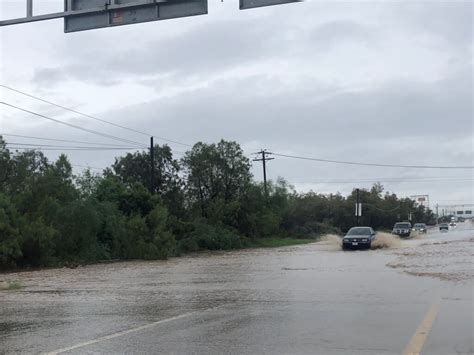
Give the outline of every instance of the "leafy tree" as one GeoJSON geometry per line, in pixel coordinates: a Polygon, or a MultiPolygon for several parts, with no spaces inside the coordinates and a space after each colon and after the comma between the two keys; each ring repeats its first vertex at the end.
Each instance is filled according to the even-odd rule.
{"type": "Polygon", "coordinates": [[[152,243],[156,246],[156,254],[153,256],[160,259],[165,259],[172,254],[175,248],[176,244],[175,239],[168,227],[168,212],[166,208],[160,205],[158,205],[147,217],[147,223],[150,230],[152,243]]]}
{"type": "Polygon", "coordinates": [[[75,178],[75,183],[82,198],[90,197],[95,195],[97,191],[99,183],[101,182],[101,178],[99,174],[95,174],[88,168],[82,172],[82,174],[75,178]]]}
{"type": "Polygon", "coordinates": [[[77,200],[64,206],[60,212],[54,226],[59,232],[55,240],[55,245],[57,246],[56,253],[61,260],[94,260],[98,258],[98,247],[97,236],[100,230],[100,218],[92,203],[88,201],[77,200]]]}
{"type": "Polygon", "coordinates": [[[13,155],[10,160],[9,165],[9,171],[5,185],[5,191],[14,197],[18,194],[30,188],[35,179],[43,174],[49,166],[48,160],[41,151],[27,151],[13,155]]]}
{"type": "Polygon", "coordinates": [[[8,180],[9,182],[9,177],[11,173],[11,159],[9,150],[7,148],[6,143],[3,139],[1,135],[0,136],[0,192],[5,191],[8,180]]]}
{"type": "MultiPolygon", "coordinates": [[[[170,147],[166,145],[160,146],[155,144],[154,149],[154,165],[155,177],[154,186],[156,191],[169,206],[173,213],[180,215],[184,215],[184,195],[182,189],[183,184],[179,176],[180,165],[178,161],[173,158],[173,155],[170,147]]],[[[113,171],[108,169],[107,174],[116,176],[129,187],[139,183],[146,187],[150,188],[150,178],[151,174],[150,161],[150,154],[148,150],[134,153],[129,153],[124,157],[118,157],[112,167],[113,171]]]]}
{"type": "Polygon", "coordinates": [[[0,193],[0,267],[8,267],[16,265],[16,260],[22,256],[21,247],[21,236],[19,231],[20,223],[20,219],[16,210],[8,198],[4,195],[0,193]]]}
{"type": "Polygon", "coordinates": [[[199,204],[202,216],[209,217],[208,209],[211,202],[217,198],[223,199],[226,203],[232,200],[236,200],[245,193],[251,180],[250,167],[250,163],[240,147],[236,142],[229,142],[222,140],[217,144],[207,144],[200,142],[194,145],[191,151],[187,152],[183,159],[183,163],[186,175],[187,183],[187,190],[190,202],[199,204]]]}
{"type": "Polygon", "coordinates": [[[54,241],[57,236],[58,231],[54,228],[44,223],[42,217],[30,223],[25,223],[25,224],[21,231],[22,237],[22,243],[21,247],[22,253],[22,257],[19,261],[20,264],[34,266],[43,266],[52,264],[54,261],[54,254],[55,246],[54,241]]]}

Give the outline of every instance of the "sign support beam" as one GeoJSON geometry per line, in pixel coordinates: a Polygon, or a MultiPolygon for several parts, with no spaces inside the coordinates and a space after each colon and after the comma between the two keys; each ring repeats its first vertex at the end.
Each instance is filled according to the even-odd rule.
{"type": "Polygon", "coordinates": [[[29,18],[33,17],[33,0],[27,0],[27,7],[26,16],[29,18]]]}
{"type": "MultiPolygon", "coordinates": [[[[64,11],[38,15],[33,15],[34,0],[23,0],[26,4],[26,17],[0,20],[0,27],[63,18],[65,23],[64,32],[72,32],[123,25],[193,16],[208,14],[208,0],[64,0],[64,11]]],[[[239,6],[241,10],[267,6],[300,2],[304,0],[239,0],[239,6]]]]}
{"type": "Polygon", "coordinates": [[[33,0],[27,0],[27,16],[25,17],[6,20],[0,20],[0,27],[5,26],[34,22],[68,17],[70,16],[74,16],[106,12],[109,10],[118,10],[144,6],[154,4],[165,3],[169,0],[136,0],[138,1],[122,4],[116,4],[115,0],[111,0],[111,3],[103,6],[80,10],[70,10],[72,7],[72,0],[66,0],[66,11],[33,16],[33,0]]]}

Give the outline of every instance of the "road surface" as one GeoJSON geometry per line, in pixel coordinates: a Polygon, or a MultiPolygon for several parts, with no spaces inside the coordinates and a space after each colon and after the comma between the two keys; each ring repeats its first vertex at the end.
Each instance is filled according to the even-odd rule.
{"type": "Polygon", "coordinates": [[[334,238],[318,243],[292,247],[208,253],[155,262],[125,262],[66,269],[0,274],[0,282],[19,281],[24,287],[18,290],[0,291],[0,353],[30,353],[73,354],[96,353],[140,353],[213,354],[218,353],[267,354],[473,354],[473,264],[474,229],[470,223],[464,223],[457,230],[442,234],[435,230],[427,235],[393,244],[391,248],[365,251],[341,251],[334,238]]]}

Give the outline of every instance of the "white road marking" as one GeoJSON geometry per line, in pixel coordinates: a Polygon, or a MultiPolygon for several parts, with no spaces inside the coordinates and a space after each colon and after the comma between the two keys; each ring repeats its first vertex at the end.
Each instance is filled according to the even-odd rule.
{"type": "Polygon", "coordinates": [[[88,341],[84,342],[68,347],[56,350],[46,353],[46,355],[54,355],[59,354],[91,345],[108,340],[124,336],[133,333],[144,330],[166,323],[185,318],[189,317],[196,314],[211,310],[218,308],[219,307],[215,307],[200,311],[195,311],[186,313],[169,318],[164,319],[151,323],[141,326],[122,331],[112,334],[104,336],[88,341]]]}

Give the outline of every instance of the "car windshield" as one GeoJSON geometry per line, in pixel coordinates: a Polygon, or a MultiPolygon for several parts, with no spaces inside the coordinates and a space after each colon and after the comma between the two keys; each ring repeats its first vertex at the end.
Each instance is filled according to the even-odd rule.
{"type": "Polygon", "coordinates": [[[411,227],[410,226],[408,223],[396,223],[394,227],[395,228],[407,229],[411,227]]]}
{"type": "Polygon", "coordinates": [[[425,224],[417,223],[419,224],[415,224],[415,227],[422,228],[426,227],[425,226],[425,224]]]}
{"type": "Polygon", "coordinates": [[[370,235],[371,233],[371,232],[370,228],[351,228],[347,234],[348,235],[370,235]]]}

